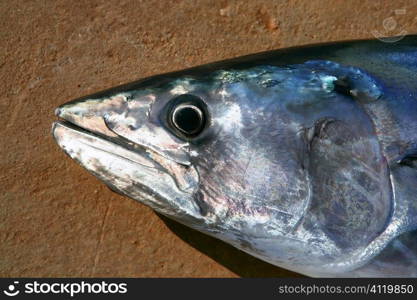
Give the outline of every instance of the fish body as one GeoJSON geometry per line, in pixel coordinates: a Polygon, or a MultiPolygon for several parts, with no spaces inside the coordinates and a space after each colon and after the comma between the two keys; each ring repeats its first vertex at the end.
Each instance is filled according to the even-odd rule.
{"type": "Polygon", "coordinates": [[[55,113],[62,119],[53,124],[53,135],[59,146],[72,158],[115,191],[132,198],[181,223],[222,240],[262,260],[309,276],[340,277],[387,277],[404,276],[417,277],[417,87],[417,36],[407,36],[394,43],[372,40],[332,43],[271,51],[147,78],[72,101],[59,107],[55,113]]]}

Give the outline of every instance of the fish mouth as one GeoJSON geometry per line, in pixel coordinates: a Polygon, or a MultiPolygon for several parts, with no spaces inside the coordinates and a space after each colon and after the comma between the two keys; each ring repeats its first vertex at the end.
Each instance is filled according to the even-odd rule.
{"type": "Polygon", "coordinates": [[[111,129],[98,125],[95,130],[94,126],[101,122],[91,121],[80,122],[80,118],[74,120],[73,116],[63,117],[58,108],[57,112],[59,119],[52,124],[52,134],[59,147],[69,156],[103,182],[114,191],[134,199],[165,215],[176,218],[180,215],[189,214],[195,214],[196,208],[191,200],[198,184],[198,176],[193,167],[187,167],[169,160],[148,148],[130,141],[114,133],[106,134],[111,129]]]}
{"type": "MultiPolygon", "coordinates": [[[[68,155],[90,171],[95,171],[91,169],[91,161],[95,161],[93,157],[85,160],[86,152],[93,153],[97,160],[102,159],[101,164],[106,165],[111,164],[113,159],[119,159],[124,160],[137,168],[152,168],[161,172],[166,170],[157,162],[158,158],[158,153],[152,153],[153,151],[141,145],[136,144],[110,130],[104,120],[104,114],[99,111],[95,111],[95,108],[100,105],[100,101],[80,99],[72,101],[64,104],[55,109],[55,114],[59,119],[52,124],[52,134],[56,142],[64,151],[68,155]]],[[[111,106],[115,101],[113,100],[106,104],[102,104],[107,108],[111,106]]]]}
{"type": "Polygon", "coordinates": [[[73,159],[80,165],[108,186],[111,190],[134,199],[157,210],[163,210],[166,204],[160,200],[169,197],[170,191],[161,189],[164,182],[169,182],[171,187],[175,185],[171,177],[157,162],[150,158],[150,154],[143,148],[135,146],[120,138],[107,136],[87,130],[72,123],[66,120],[60,120],[53,123],[52,128],[52,135],[59,146],[67,155],[73,159]],[[150,184],[155,178],[159,179],[160,184],[155,184],[152,189],[150,184]]]}
{"type": "Polygon", "coordinates": [[[88,130],[64,119],[59,120],[54,122],[52,126],[52,135],[59,146],[72,158],[80,162],[79,159],[82,151],[90,151],[96,153],[100,152],[109,156],[109,160],[112,157],[126,160],[141,167],[153,168],[163,172],[163,168],[154,160],[150,156],[149,150],[134,144],[118,136],[109,136],[88,130]]]}

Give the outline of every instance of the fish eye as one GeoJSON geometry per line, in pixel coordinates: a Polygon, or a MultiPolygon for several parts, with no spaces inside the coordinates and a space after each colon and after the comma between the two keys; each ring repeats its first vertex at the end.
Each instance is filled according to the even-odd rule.
{"type": "Polygon", "coordinates": [[[181,95],[175,98],[173,107],[171,109],[169,120],[174,129],[187,137],[193,137],[197,135],[204,129],[206,122],[206,118],[202,100],[198,97],[188,94],[184,94],[186,95],[181,95]]]}

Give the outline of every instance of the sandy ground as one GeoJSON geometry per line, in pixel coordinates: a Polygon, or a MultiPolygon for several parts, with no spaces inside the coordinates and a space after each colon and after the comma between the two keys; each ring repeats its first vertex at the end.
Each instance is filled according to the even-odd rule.
{"type": "Polygon", "coordinates": [[[53,113],[55,107],[74,98],[153,74],[177,70],[205,63],[271,49],[311,43],[372,37],[374,31],[389,35],[417,32],[417,16],[416,1],[333,0],[263,1],[166,1],[160,0],[138,1],[76,1],[0,1],[0,197],[0,276],[124,276],[147,277],[247,277],[294,276],[298,275],[257,260],[225,244],[162,218],[146,207],[132,200],[113,193],[64,154],[56,145],[50,135],[51,123],[56,119],[53,113]]]}

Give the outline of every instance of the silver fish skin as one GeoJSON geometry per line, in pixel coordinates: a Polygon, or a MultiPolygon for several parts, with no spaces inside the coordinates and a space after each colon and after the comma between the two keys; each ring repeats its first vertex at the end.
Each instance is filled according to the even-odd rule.
{"type": "Polygon", "coordinates": [[[417,277],[417,36],[407,36],[394,43],[373,40],[351,41],[308,46],[271,51],[147,78],[72,101],[57,108],[56,115],[61,119],[53,124],[53,136],[60,147],[72,158],[113,190],[136,200],[181,223],[222,240],[258,258],[275,265],[313,277],[417,277]]]}

